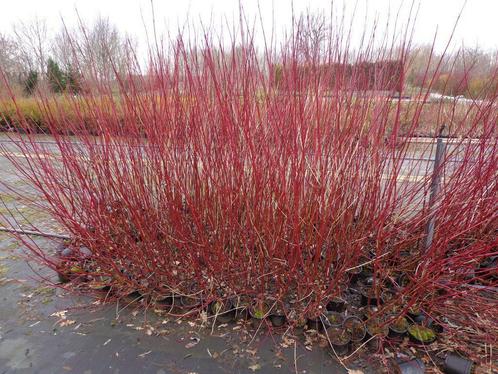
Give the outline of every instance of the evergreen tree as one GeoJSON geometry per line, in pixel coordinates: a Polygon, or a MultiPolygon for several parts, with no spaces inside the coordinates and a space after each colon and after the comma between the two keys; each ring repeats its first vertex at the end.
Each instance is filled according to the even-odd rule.
{"type": "Polygon", "coordinates": [[[47,62],[47,77],[51,88],[54,93],[61,93],[65,90],[66,86],[66,77],[64,73],[60,68],[58,64],[50,57],[47,62]]]}
{"type": "Polygon", "coordinates": [[[24,82],[24,90],[27,95],[32,95],[34,92],[37,86],[38,82],[38,72],[34,71],[35,70],[30,70],[27,77],[24,82]]]}
{"type": "Polygon", "coordinates": [[[66,89],[72,93],[75,94],[79,93],[81,90],[81,77],[79,73],[70,66],[69,66],[67,71],[65,73],[65,79],[66,89]]]}

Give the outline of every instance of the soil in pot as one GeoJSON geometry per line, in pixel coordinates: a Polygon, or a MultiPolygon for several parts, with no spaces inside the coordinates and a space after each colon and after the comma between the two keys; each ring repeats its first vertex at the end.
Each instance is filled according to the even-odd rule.
{"type": "Polygon", "coordinates": [[[259,327],[264,319],[269,316],[270,308],[268,304],[268,303],[261,301],[255,301],[251,306],[249,310],[249,313],[253,321],[252,322],[254,327],[259,327]]]}
{"type": "Polygon", "coordinates": [[[181,296],[180,298],[180,302],[183,307],[188,309],[198,307],[201,303],[202,298],[198,288],[196,284],[193,284],[189,289],[189,290],[186,294],[181,296]]]}
{"type": "Polygon", "coordinates": [[[88,287],[93,290],[95,291],[104,292],[109,292],[111,289],[112,278],[107,276],[99,276],[97,277],[96,277],[88,283],[88,287]]]}
{"type": "Polygon", "coordinates": [[[329,327],[326,331],[329,340],[332,345],[333,349],[338,356],[346,355],[349,351],[349,344],[351,340],[351,337],[348,331],[343,328],[339,327],[329,327]]]}
{"type": "Polygon", "coordinates": [[[305,330],[307,326],[307,320],[304,318],[300,318],[294,321],[294,325],[295,329],[301,330],[305,330]]]}
{"type": "Polygon", "coordinates": [[[415,306],[410,307],[408,311],[408,313],[409,319],[416,323],[421,323],[425,321],[426,319],[426,317],[424,313],[423,313],[421,309],[418,305],[413,305],[415,306]]]}
{"type": "Polygon", "coordinates": [[[345,319],[343,323],[343,327],[350,333],[352,343],[353,342],[359,342],[363,340],[366,334],[366,329],[365,324],[359,317],[355,316],[350,316],[345,319]]]}
{"type": "Polygon", "coordinates": [[[367,287],[365,287],[360,291],[362,299],[362,305],[364,306],[371,305],[376,306],[381,304],[380,297],[378,298],[376,294],[374,289],[367,287]]]}
{"type": "Polygon", "coordinates": [[[361,276],[363,270],[361,266],[360,266],[350,270],[349,274],[351,275],[350,280],[350,285],[354,285],[355,284],[360,280],[361,276]]]}
{"type": "Polygon", "coordinates": [[[251,305],[250,312],[250,314],[252,318],[261,320],[267,317],[269,313],[270,308],[267,302],[256,302],[251,305]]]}
{"type": "Polygon", "coordinates": [[[342,327],[342,325],[344,321],[344,317],[341,313],[335,312],[326,312],[325,314],[327,327],[342,327]]]}
{"type": "Polygon", "coordinates": [[[235,303],[236,313],[236,319],[241,319],[246,320],[250,318],[249,310],[250,308],[251,303],[251,299],[247,296],[238,296],[235,300],[234,305],[235,303]]]}
{"type": "Polygon", "coordinates": [[[381,295],[380,295],[382,303],[386,304],[394,300],[395,300],[396,296],[395,292],[394,292],[390,290],[386,290],[382,291],[381,295]]]}
{"type": "Polygon", "coordinates": [[[290,309],[290,311],[288,315],[288,320],[289,324],[293,327],[295,332],[299,333],[303,332],[306,327],[307,322],[306,318],[301,317],[301,313],[295,309],[290,309]]]}
{"type": "Polygon", "coordinates": [[[307,321],[306,324],[308,328],[309,329],[317,331],[323,331],[328,327],[328,323],[327,319],[324,315],[320,314],[316,315],[311,315],[307,317],[307,321]]]}
{"type": "Polygon", "coordinates": [[[372,316],[376,315],[379,311],[379,310],[377,306],[371,306],[364,307],[361,309],[363,320],[366,321],[372,318],[376,318],[372,316]]]}
{"type": "Polygon", "coordinates": [[[284,325],[286,321],[286,317],[284,312],[281,308],[276,308],[271,314],[269,317],[271,322],[274,327],[280,327],[284,325]]]}
{"type": "Polygon", "coordinates": [[[436,333],[430,328],[425,326],[417,325],[412,325],[408,327],[408,333],[412,341],[416,343],[423,344],[430,344],[436,340],[436,333]]]}
{"type": "Polygon", "coordinates": [[[391,320],[391,319],[395,318],[393,322],[390,323],[389,328],[389,336],[393,338],[402,338],[406,333],[408,329],[409,325],[408,321],[405,317],[401,316],[397,317],[397,316],[392,315],[387,318],[391,320]]]}
{"type": "Polygon", "coordinates": [[[361,296],[358,290],[354,289],[355,288],[351,288],[345,293],[346,305],[348,309],[353,308],[359,308],[362,306],[361,303],[361,296]]]}
{"type": "Polygon", "coordinates": [[[209,308],[211,315],[215,318],[216,322],[222,323],[228,323],[234,320],[235,316],[235,308],[233,304],[230,300],[216,300],[211,303],[209,308]]]}
{"type": "Polygon", "coordinates": [[[366,335],[369,339],[372,338],[368,344],[371,349],[375,351],[378,351],[381,345],[383,339],[388,336],[389,330],[388,326],[382,321],[378,319],[372,319],[366,323],[366,330],[367,334],[366,335]]]}

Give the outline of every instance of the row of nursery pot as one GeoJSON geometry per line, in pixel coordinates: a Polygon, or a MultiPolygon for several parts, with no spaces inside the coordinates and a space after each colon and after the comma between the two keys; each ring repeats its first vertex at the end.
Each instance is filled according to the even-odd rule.
{"type": "MultiPolygon", "coordinates": [[[[472,374],[475,370],[475,366],[474,362],[461,356],[456,353],[448,353],[441,368],[445,374],[472,374]]],[[[407,361],[395,361],[393,366],[394,368],[394,372],[400,374],[422,374],[426,373],[426,368],[424,362],[419,358],[415,358],[407,361]]]]}
{"type": "Polygon", "coordinates": [[[322,323],[322,331],[325,330],[328,338],[336,354],[341,355],[347,354],[352,345],[363,342],[367,342],[368,346],[373,350],[378,350],[383,340],[387,338],[398,341],[408,335],[411,341],[417,344],[430,344],[436,340],[436,333],[431,327],[415,323],[405,316],[390,315],[383,317],[363,315],[347,315],[336,312],[326,312],[325,319],[322,323]]]}
{"type": "Polygon", "coordinates": [[[206,309],[215,322],[228,323],[237,319],[252,319],[253,325],[258,326],[265,320],[275,327],[280,327],[289,322],[293,327],[302,329],[306,328],[321,331],[327,331],[332,344],[340,351],[351,342],[355,343],[372,337],[370,345],[374,348],[379,348],[376,344],[385,337],[400,338],[407,334],[416,343],[428,344],[435,340],[436,334],[433,328],[414,323],[418,322],[427,323],[425,319],[389,315],[384,318],[371,317],[378,312],[375,307],[369,306],[362,308],[362,315],[346,315],[346,302],[338,298],[332,299],[327,305],[325,311],[314,315],[309,315],[306,319],[292,318],[288,320],[287,316],[292,313],[288,304],[284,309],[278,301],[263,301],[246,296],[237,296],[226,298],[208,299],[195,283],[191,285],[188,293],[184,294],[172,290],[166,287],[151,293],[133,289],[114,291],[112,287],[112,278],[101,276],[87,282],[88,287],[93,290],[102,292],[108,295],[114,292],[118,298],[125,298],[130,302],[145,300],[153,304],[155,308],[174,314],[187,310],[200,309],[206,309]]]}
{"type": "MultiPolygon", "coordinates": [[[[359,307],[351,307],[350,302],[347,298],[336,297],[329,300],[318,314],[310,315],[306,318],[296,318],[296,305],[282,303],[276,300],[253,297],[247,295],[227,297],[220,294],[207,296],[202,287],[193,282],[186,292],[181,292],[176,288],[165,287],[151,291],[145,286],[140,289],[118,288],[114,277],[89,274],[83,270],[83,265],[73,262],[58,275],[66,282],[76,278],[83,281],[88,288],[94,291],[126,299],[129,303],[140,301],[150,303],[156,308],[172,314],[186,314],[187,310],[193,313],[204,309],[213,323],[225,324],[237,320],[250,320],[255,329],[265,324],[278,328],[287,324],[298,329],[309,329],[316,330],[326,335],[333,350],[339,356],[346,355],[365,341],[370,349],[377,351],[384,340],[400,341],[407,336],[416,344],[429,344],[436,340],[437,333],[441,332],[441,327],[415,306],[409,308],[405,317],[396,312],[391,314],[380,308],[395,298],[402,287],[385,287],[380,294],[373,292],[370,277],[366,276],[357,280],[355,288],[350,287],[348,292],[356,293],[359,307]]],[[[468,360],[451,356],[448,360],[447,367],[470,365],[468,360]]],[[[399,363],[401,371],[415,367],[422,368],[417,361],[399,363]]],[[[89,251],[84,247],[79,251],[86,256],[90,255],[89,251]]],[[[454,373],[461,372],[448,370],[454,373]]]]}
{"type": "Polygon", "coordinates": [[[89,289],[104,292],[108,295],[113,294],[118,298],[126,297],[130,302],[144,300],[158,308],[174,314],[186,309],[207,309],[216,321],[223,323],[240,318],[246,319],[251,318],[256,324],[266,320],[276,328],[288,323],[297,328],[307,328],[322,331],[329,329],[333,336],[342,341],[349,335],[353,342],[376,336],[372,344],[384,337],[399,338],[408,333],[415,342],[428,343],[435,338],[435,330],[439,326],[428,319],[415,307],[410,308],[407,318],[389,314],[381,318],[370,318],[369,314],[376,315],[375,307],[388,302],[394,298],[401,287],[386,288],[378,295],[372,287],[371,270],[367,268],[358,268],[357,288],[349,287],[361,296],[361,305],[368,313],[350,312],[346,300],[338,297],[332,299],[326,304],[325,311],[313,315],[297,316],[295,308],[275,300],[256,298],[247,295],[228,297],[224,295],[208,295],[203,292],[204,287],[193,282],[186,290],[183,286],[181,291],[176,287],[163,286],[150,292],[148,283],[139,289],[129,288],[128,283],[116,281],[126,277],[123,273],[115,277],[96,275],[87,273],[92,253],[84,246],[73,248],[63,246],[59,251],[62,266],[59,276],[64,282],[75,278],[85,281],[89,289]],[[420,326],[415,323],[422,323],[426,326],[420,326]],[[333,329],[344,329],[342,332],[333,329]],[[71,261],[72,257],[78,261],[71,261]],[[355,313],[360,316],[349,315],[355,313]],[[386,321],[392,321],[389,325],[386,321]]]}

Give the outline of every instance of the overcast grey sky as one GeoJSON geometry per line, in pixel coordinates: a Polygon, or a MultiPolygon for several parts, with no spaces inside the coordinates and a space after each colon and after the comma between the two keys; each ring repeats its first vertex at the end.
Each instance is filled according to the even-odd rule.
{"type": "MultiPolygon", "coordinates": [[[[146,23],[150,26],[150,0],[0,0],[0,32],[9,32],[13,23],[19,21],[28,21],[36,16],[47,20],[50,31],[55,32],[60,28],[61,16],[69,26],[77,23],[75,8],[83,20],[92,20],[97,15],[107,16],[120,29],[132,35],[139,41],[145,41],[144,26],[142,16],[146,18],[146,23]]],[[[218,25],[223,15],[231,19],[238,16],[239,0],[154,0],[158,28],[176,30],[177,26],[187,19],[197,23],[201,18],[206,24],[211,20],[218,25]]],[[[477,43],[484,49],[498,49],[498,0],[468,0],[455,35],[455,44],[473,46],[477,43]]],[[[437,46],[442,49],[449,36],[465,0],[418,0],[420,7],[414,39],[415,43],[431,43],[437,27],[439,36],[437,46]]],[[[364,12],[368,13],[371,19],[376,15],[382,19],[395,12],[402,5],[402,18],[407,15],[412,0],[358,0],[359,8],[354,21],[357,27],[361,29],[364,21],[364,12]]],[[[290,24],[292,12],[291,0],[259,0],[265,29],[270,31],[272,23],[278,32],[290,24]]],[[[329,12],[331,0],[293,0],[295,13],[308,9],[329,12]]],[[[246,0],[241,2],[249,19],[256,17],[258,13],[258,0],[246,0]]],[[[343,1],[350,13],[357,0],[335,0],[335,7],[341,10],[343,1]]]]}

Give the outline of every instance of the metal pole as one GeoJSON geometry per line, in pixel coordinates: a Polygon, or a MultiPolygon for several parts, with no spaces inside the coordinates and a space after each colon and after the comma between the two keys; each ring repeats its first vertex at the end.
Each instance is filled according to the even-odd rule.
{"type": "Polygon", "coordinates": [[[6,232],[15,233],[23,235],[29,235],[47,237],[63,239],[71,239],[71,237],[67,235],[53,233],[49,233],[38,231],[26,230],[10,228],[0,227],[0,232],[6,232]]]}
{"type": "Polygon", "coordinates": [[[436,203],[439,192],[441,179],[441,165],[445,155],[446,149],[446,144],[443,137],[441,137],[441,133],[437,138],[436,151],[432,176],[430,196],[428,205],[429,209],[429,219],[426,226],[424,248],[426,252],[431,245],[433,240],[435,228],[435,220],[434,207],[436,203]]]}

